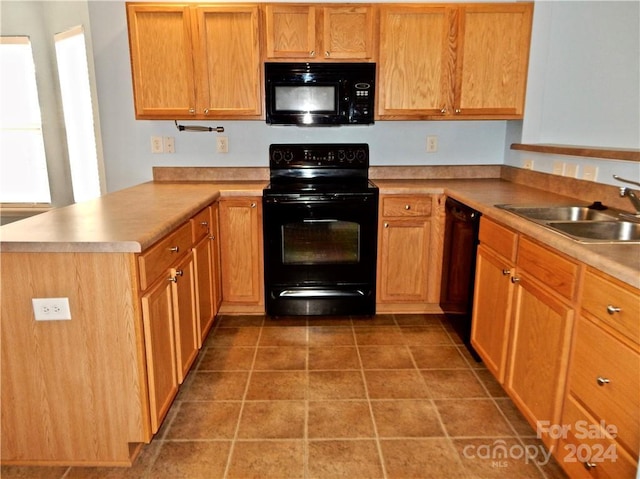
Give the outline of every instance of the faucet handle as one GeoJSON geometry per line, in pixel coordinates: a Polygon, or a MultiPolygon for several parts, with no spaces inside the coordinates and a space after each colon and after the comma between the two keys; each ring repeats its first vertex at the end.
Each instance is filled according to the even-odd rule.
{"type": "MultiPolygon", "coordinates": [[[[619,181],[634,185],[640,187],[640,182],[635,181],[622,178],[619,176],[614,174],[613,177],[615,179],[619,181]]],[[[622,196],[623,188],[623,187],[620,187],[621,194],[622,196]]]]}

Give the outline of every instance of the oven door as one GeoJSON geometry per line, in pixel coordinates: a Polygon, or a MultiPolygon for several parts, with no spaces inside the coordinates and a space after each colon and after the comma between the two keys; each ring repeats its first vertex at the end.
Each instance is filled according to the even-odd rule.
{"type": "Polygon", "coordinates": [[[341,196],[336,198],[319,197],[312,199],[263,198],[265,278],[265,288],[268,314],[321,314],[344,313],[318,306],[322,304],[366,302],[369,306],[360,314],[372,314],[371,308],[375,308],[375,293],[378,197],[374,194],[341,196]]]}

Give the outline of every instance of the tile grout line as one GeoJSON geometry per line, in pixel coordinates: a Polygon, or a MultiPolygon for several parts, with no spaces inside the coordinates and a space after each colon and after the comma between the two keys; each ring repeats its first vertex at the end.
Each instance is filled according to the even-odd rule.
{"type": "MultiPolygon", "coordinates": [[[[373,411],[373,408],[366,379],[363,361],[360,352],[360,346],[357,340],[357,336],[353,327],[352,328],[352,333],[360,367],[360,372],[364,387],[365,395],[370,415],[370,419],[373,425],[374,437],[384,479],[388,478],[379,434],[377,425],[373,411]]],[[[397,324],[394,317],[394,323],[397,324]]]]}
{"type": "Polygon", "coordinates": [[[253,374],[258,352],[258,346],[260,343],[264,327],[264,319],[263,319],[258,337],[254,346],[254,351],[253,356],[241,402],[240,409],[238,416],[233,438],[232,438],[223,475],[223,478],[227,478],[230,470],[234,451],[238,438],[241,420],[244,412],[244,408],[251,380],[253,374]]]}

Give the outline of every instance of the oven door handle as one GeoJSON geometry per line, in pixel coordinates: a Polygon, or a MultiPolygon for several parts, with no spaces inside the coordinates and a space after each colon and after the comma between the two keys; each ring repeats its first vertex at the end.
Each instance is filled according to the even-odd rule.
{"type": "Polygon", "coordinates": [[[361,297],[365,296],[365,292],[361,290],[346,290],[324,289],[297,290],[293,289],[291,290],[283,290],[277,295],[280,297],[304,298],[323,297],[361,297]]]}
{"type": "Polygon", "coordinates": [[[305,223],[331,223],[338,222],[338,220],[336,219],[303,219],[302,221],[305,223]]]}

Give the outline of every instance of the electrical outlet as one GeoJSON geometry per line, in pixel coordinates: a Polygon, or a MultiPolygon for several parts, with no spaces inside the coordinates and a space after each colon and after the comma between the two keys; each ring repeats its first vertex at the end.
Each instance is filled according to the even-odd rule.
{"type": "Polygon", "coordinates": [[[151,139],[151,152],[155,154],[159,153],[163,153],[163,142],[162,137],[158,136],[152,136],[151,139]]]}
{"type": "Polygon", "coordinates": [[[32,303],[34,314],[36,320],[70,320],[71,316],[69,302],[68,298],[32,298],[32,303]]]}
{"type": "Polygon", "coordinates": [[[532,159],[524,159],[523,162],[523,168],[526,169],[531,170],[533,169],[533,165],[534,163],[532,159]]]}
{"type": "Polygon", "coordinates": [[[218,153],[228,153],[228,137],[224,136],[220,136],[216,138],[216,149],[218,153]]]}
{"type": "Polygon", "coordinates": [[[555,175],[560,175],[560,176],[564,175],[565,163],[563,162],[557,161],[553,163],[553,169],[552,173],[555,175]]]}
{"type": "Polygon", "coordinates": [[[596,181],[597,178],[598,168],[597,166],[589,165],[585,165],[583,169],[583,176],[582,176],[584,180],[592,181],[596,181]]]}
{"type": "Polygon", "coordinates": [[[175,153],[175,142],[174,137],[163,137],[163,144],[164,152],[167,153],[175,153]]]}
{"type": "Polygon", "coordinates": [[[427,144],[426,151],[430,153],[437,152],[438,148],[438,136],[427,136],[427,144]]]}
{"type": "Polygon", "coordinates": [[[565,167],[564,176],[573,178],[577,178],[578,176],[578,165],[574,163],[566,163],[565,167]]]}

